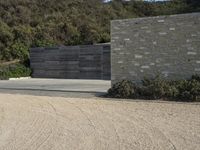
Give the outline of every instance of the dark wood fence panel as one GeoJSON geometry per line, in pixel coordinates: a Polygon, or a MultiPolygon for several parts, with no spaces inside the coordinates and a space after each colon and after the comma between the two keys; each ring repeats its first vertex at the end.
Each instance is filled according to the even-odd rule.
{"type": "Polygon", "coordinates": [[[76,79],[95,79],[110,80],[111,76],[110,45],[108,44],[101,44],[99,45],[90,45],[76,46],[72,46],[44,48],[31,48],[30,51],[30,60],[31,68],[33,72],[31,77],[38,78],[53,78],[76,79]]]}

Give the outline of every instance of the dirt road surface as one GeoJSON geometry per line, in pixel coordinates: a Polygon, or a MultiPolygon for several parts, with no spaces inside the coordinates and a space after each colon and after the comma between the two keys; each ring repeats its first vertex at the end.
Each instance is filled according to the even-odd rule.
{"type": "Polygon", "coordinates": [[[106,100],[98,98],[87,99],[73,98],[46,97],[26,95],[6,94],[0,94],[0,150],[199,150],[200,146],[200,104],[196,103],[159,102],[151,101],[120,101],[106,100]]]}

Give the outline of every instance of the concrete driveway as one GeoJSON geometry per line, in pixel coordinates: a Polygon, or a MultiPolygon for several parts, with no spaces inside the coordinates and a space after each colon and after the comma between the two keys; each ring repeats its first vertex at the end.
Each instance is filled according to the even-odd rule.
{"type": "Polygon", "coordinates": [[[62,93],[65,92],[71,93],[71,95],[79,96],[86,95],[88,96],[94,94],[102,94],[106,92],[110,87],[111,86],[111,82],[110,81],[102,80],[81,80],[61,79],[21,79],[17,80],[0,81],[0,92],[14,93],[12,92],[19,93],[28,94],[30,93],[34,95],[40,95],[53,96],[54,94],[58,96],[67,95],[62,93]]]}
{"type": "Polygon", "coordinates": [[[10,94],[0,94],[0,149],[3,150],[199,150],[200,146],[200,105],[196,103],[158,102],[160,101],[122,101],[108,100],[101,98],[69,98],[37,96],[10,94]]]}

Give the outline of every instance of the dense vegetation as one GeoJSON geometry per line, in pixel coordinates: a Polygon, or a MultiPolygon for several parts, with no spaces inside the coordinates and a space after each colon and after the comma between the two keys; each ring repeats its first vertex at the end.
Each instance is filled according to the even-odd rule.
{"type": "Polygon", "coordinates": [[[25,77],[30,76],[31,72],[30,68],[28,66],[24,65],[24,62],[23,64],[18,62],[18,63],[11,64],[7,65],[0,66],[0,80],[6,80],[10,78],[14,78],[25,77]]]}
{"type": "Polygon", "coordinates": [[[187,101],[200,101],[200,76],[198,75],[193,75],[191,79],[187,80],[169,81],[164,79],[159,76],[153,79],[145,79],[143,80],[141,85],[139,84],[134,84],[134,83],[130,81],[124,80],[113,85],[111,89],[108,90],[108,94],[107,95],[108,97],[121,98],[126,98],[141,99],[139,98],[146,99],[166,99],[170,100],[187,101]]]}
{"type": "Polygon", "coordinates": [[[7,61],[16,59],[25,60],[28,58],[28,51],[29,47],[53,45],[59,45],[63,44],[67,45],[86,44],[98,43],[110,41],[110,20],[117,19],[148,16],[163,15],[200,11],[200,0],[174,0],[170,2],[151,2],[153,3],[139,1],[123,2],[120,0],[114,0],[110,3],[104,3],[100,0],[0,0],[0,61],[7,61]]]}

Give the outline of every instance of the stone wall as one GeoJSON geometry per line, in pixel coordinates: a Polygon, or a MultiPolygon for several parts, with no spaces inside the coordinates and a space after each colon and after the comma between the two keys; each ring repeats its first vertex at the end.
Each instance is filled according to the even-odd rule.
{"type": "Polygon", "coordinates": [[[154,77],[159,74],[168,79],[177,79],[188,78],[195,74],[200,74],[200,13],[193,13],[189,14],[185,14],[166,16],[150,17],[146,18],[141,18],[122,20],[115,20],[111,22],[111,64],[112,84],[123,79],[128,79],[134,81],[139,82],[145,77],[154,77]]]}
{"type": "Polygon", "coordinates": [[[110,52],[110,44],[101,44],[99,45],[93,45],[71,46],[66,46],[46,48],[31,48],[30,51],[30,62],[31,68],[33,71],[32,77],[37,78],[53,78],[76,79],[97,79],[110,80],[111,76],[110,52]]]}

